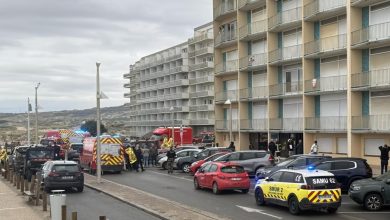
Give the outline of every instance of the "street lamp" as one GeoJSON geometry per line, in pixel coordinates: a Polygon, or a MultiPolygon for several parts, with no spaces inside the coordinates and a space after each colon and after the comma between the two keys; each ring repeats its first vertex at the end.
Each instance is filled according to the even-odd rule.
{"type": "Polygon", "coordinates": [[[97,143],[97,172],[96,170],[97,176],[97,182],[100,183],[101,181],[101,152],[100,133],[100,122],[101,118],[100,113],[100,100],[101,96],[100,92],[100,88],[99,71],[100,63],[96,62],[97,71],[96,74],[96,93],[97,111],[97,135],[96,139],[97,143]]]}
{"type": "Polygon", "coordinates": [[[231,106],[229,107],[230,113],[230,118],[229,133],[229,141],[231,144],[232,140],[232,104],[230,99],[227,99],[224,104],[229,105],[231,106]]]}
{"type": "Polygon", "coordinates": [[[172,114],[172,133],[173,147],[175,145],[174,130],[174,107],[172,106],[170,107],[170,111],[172,114]]]}
{"type": "Polygon", "coordinates": [[[39,81],[35,87],[35,144],[38,144],[38,104],[37,91],[40,85],[40,83],[39,81]]]}

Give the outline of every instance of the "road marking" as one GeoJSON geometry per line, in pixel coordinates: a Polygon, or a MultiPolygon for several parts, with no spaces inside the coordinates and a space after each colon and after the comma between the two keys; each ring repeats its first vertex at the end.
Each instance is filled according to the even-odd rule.
{"type": "Polygon", "coordinates": [[[336,213],[343,214],[390,214],[390,212],[372,212],[366,211],[368,212],[338,212],[336,213]]]}
{"type": "Polygon", "coordinates": [[[278,219],[284,219],[281,217],[270,214],[266,213],[262,210],[252,208],[248,207],[247,207],[236,205],[238,207],[248,212],[252,212],[261,214],[271,217],[278,219]]]}
{"type": "Polygon", "coordinates": [[[20,209],[24,209],[28,207],[15,207],[13,208],[6,208],[0,209],[0,211],[11,210],[20,209]]]}
{"type": "Polygon", "coordinates": [[[166,174],[154,171],[150,171],[152,170],[148,171],[149,172],[155,173],[160,175],[172,177],[178,179],[180,179],[188,181],[193,182],[193,180],[186,178],[182,177],[174,176],[174,174],[166,174]]]}

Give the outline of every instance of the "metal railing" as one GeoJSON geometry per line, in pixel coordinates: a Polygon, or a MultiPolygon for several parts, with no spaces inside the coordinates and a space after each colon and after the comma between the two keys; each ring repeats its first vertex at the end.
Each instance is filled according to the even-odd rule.
{"type": "Polygon", "coordinates": [[[370,25],[369,27],[358,30],[352,32],[351,37],[351,45],[353,46],[364,43],[375,41],[386,40],[390,38],[390,22],[386,22],[380,24],[370,25]]]}
{"type": "Polygon", "coordinates": [[[268,24],[267,19],[265,19],[263,20],[254,22],[247,24],[243,26],[239,29],[239,35],[240,39],[244,38],[248,36],[261,33],[265,33],[268,29],[268,24]]]}
{"type": "Polygon", "coordinates": [[[253,67],[253,68],[258,66],[262,66],[267,64],[267,53],[263,53],[259,54],[255,54],[244,57],[240,59],[240,69],[244,69],[253,67]]]}
{"type": "Polygon", "coordinates": [[[300,21],[302,16],[302,7],[298,7],[292,9],[280,12],[273,16],[269,18],[268,23],[268,28],[271,29],[272,29],[280,25],[285,24],[291,23],[293,22],[300,21]]]}
{"type": "Polygon", "coordinates": [[[130,98],[131,94],[129,93],[124,93],[124,98],[130,98]]]}
{"type": "Polygon", "coordinates": [[[240,122],[240,129],[243,130],[256,130],[263,131],[268,130],[268,119],[264,118],[265,119],[241,119],[240,122]]]}
{"type": "Polygon", "coordinates": [[[321,38],[317,40],[306,43],[305,44],[305,55],[327,52],[332,51],[344,49],[346,49],[347,43],[347,35],[345,34],[339,34],[341,35],[337,35],[329,37],[321,38]]]}
{"type": "Polygon", "coordinates": [[[215,74],[222,74],[226,73],[237,72],[238,70],[238,60],[229,60],[231,61],[227,61],[224,63],[217,64],[215,67],[215,74]]]}
{"type": "Polygon", "coordinates": [[[343,91],[347,90],[347,75],[341,75],[339,76],[320,77],[319,79],[305,80],[305,93],[310,92],[324,92],[339,91],[343,91]]]}
{"type": "Polygon", "coordinates": [[[198,36],[192,37],[194,38],[189,39],[188,43],[191,44],[192,44],[206,40],[213,40],[214,38],[213,33],[206,33],[198,36]]]}
{"type": "Polygon", "coordinates": [[[238,91],[236,90],[226,90],[228,91],[219,92],[215,93],[215,100],[216,102],[220,102],[222,101],[224,102],[229,99],[232,101],[238,101],[238,91]]]}
{"type": "Polygon", "coordinates": [[[351,83],[351,87],[353,88],[366,87],[389,87],[390,85],[390,68],[385,68],[387,69],[383,69],[371,70],[367,72],[358,73],[352,74],[351,83]]]}
{"type": "Polygon", "coordinates": [[[132,73],[125,73],[127,74],[123,74],[123,78],[126,78],[124,79],[129,78],[130,78],[131,74],[132,73]]]}
{"type": "Polygon", "coordinates": [[[270,122],[269,126],[270,130],[275,130],[294,131],[302,131],[303,129],[303,118],[297,117],[295,118],[271,118],[269,124],[270,122]]]}
{"type": "Polygon", "coordinates": [[[264,99],[268,98],[268,86],[260,86],[258,87],[248,88],[240,89],[240,99],[264,99]]]}
{"type": "Polygon", "coordinates": [[[192,84],[208,83],[213,83],[214,81],[214,76],[203,76],[205,77],[200,77],[189,79],[189,83],[192,84]]]}
{"type": "Polygon", "coordinates": [[[208,61],[204,62],[195,64],[189,66],[189,71],[193,71],[198,70],[205,68],[214,68],[214,62],[212,61],[208,61]]]}
{"type": "Polygon", "coordinates": [[[205,97],[210,97],[214,96],[214,90],[202,90],[204,91],[199,91],[190,93],[190,96],[188,97],[192,98],[205,97]]]}
{"type": "Polygon", "coordinates": [[[131,87],[130,83],[125,83],[124,86],[124,88],[130,88],[131,87]]]}
{"type": "Polygon", "coordinates": [[[346,131],[347,129],[347,116],[323,116],[319,117],[306,117],[305,120],[305,129],[308,130],[313,130],[334,131],[346,131]]]}
{"type": "Polygon", "coordinates": [[[214,125],[215,121],[214,119],[191,119],[190,122],[191,125],[214,125]]]}
{"type": "Polygon", "coordinates": [[[216,47],[224,43],[234,41],[237,39],[237,31],[235,30],[233,31],[223,32],[218,34],[215,39],[215,47],[216,47]]]}
{"type": "Polygon", "coordinates": [[[298,45],[289,46],[287,47],[279,48],[270,52],[269,51],[268,60],[270,63],[283,61],[295,59],[298,59],[302,57],[301,51],[302,49],[302,44],[298,44],[298,45]]]}
{"type": "Polygon", "coordinates": [[[214,105],[212,104],[206,104],[202,105],[198,105],[190,106],[189,110],[192,111],[214,111],[214,105]]]}
{"type": "Polygon", "coordinates": [[[355,130],[368,130],[380,132],[389,132],[390,130],[390,115],[388,114],[384,114],[382,115],[378,115],[358,116],[352,116],[352,129],[355,130]]]}
{"type": "Polygon", "coordinates": [[[227,14],[231,12],[234,12],[237,8],[237,1],[235,0],[229,0],[231,1],[227,1],[222,4],[217,5],[214,9],[214,19],[215,19],[222,15],[227,14]]]}
{"type": "MultiPolygon", "coordinates": [[[[226,119],[228,120],[215,120],[215,129],[218,130],[224,130],[229,131],[230,129],[230,119],[226,119]]],[[[237,119],[233,119],[231,122],[231,130],[234,131],[238,131],[238,125],[239,120],[237,119]]]]}
{"type": "Polygon", "coordinates": [[[271,85],[270,86],[269,93],[270,95],[268,96],[289,96],[298,95],[302,94],[303,88],[302,89],[303,86],[301,81],[296,81],[298,82],[282,83],[271,85]]]}
{"type": "Polygon", "coordinates": [[[304,18],[310,17],[322,12],[325,12],[333,10],[347,6],[346,5],[346,0],[325,0],[327,1],[321,0],[315,0],[305,5],[304,8],[304,18]]]}
{"type": "Polygon", "coordinates": [[[255,3],[258,2],[263,1],[265,0],[238,0],[238,8],[241,8],[249,4],[255,3]]]}
{"type": "Polygon", "coordinates": [[[376,3],[383,2],[383,0],[351,0],[351,5],[354,6],[363,7],[376,4],[376,3]]]}
{"type": "Polygon", "coordinates": [[[203,47],[205,48],[201,48],[197,50],[195,50],[195,56],[199,56],[205,54],[213,54],[214,50],[213,51],[213,47],[203,47]]]}

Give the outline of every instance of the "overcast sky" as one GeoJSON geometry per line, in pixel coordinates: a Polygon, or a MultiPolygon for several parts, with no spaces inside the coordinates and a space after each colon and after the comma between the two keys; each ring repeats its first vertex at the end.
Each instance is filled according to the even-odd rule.
{"type": "Polygon", "coordinates": [[[95,96],[96,86],[96,61],[100,61],[101,88],[109,98],[102,101],[102,107],[121,105],[129,101],[122,96],[125,91],[123,74],[128,72],[128,66],[144,56],[183,42],[193,35],[193,28],[212,21],[212,0],[206,0],[29,0],[0,0],[0,112],[12,112],[19,113],[27,111],[27,97],[34,101],[35,86],[39,81],[41,84],[38,90],[38,101],[42,111],[62,110],[91,108],[96,106],[95,96]]]}

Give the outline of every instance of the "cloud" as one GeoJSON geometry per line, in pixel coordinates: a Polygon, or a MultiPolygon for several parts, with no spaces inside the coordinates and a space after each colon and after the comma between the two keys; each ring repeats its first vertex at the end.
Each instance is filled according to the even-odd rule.
{"type": "Polygon", "coordinates": [[[208,0],[130,0],[118,0],[114,1],[98,0],[32,0],[0,0],[0,27],[1,31],[0,40],[0,112],[24,112],[27,97],[33,98],[35,92],[34,87],[38,81],[42,83],[38,91],[39,101],[44,111],[91,108],[95,106],[96,80],[96,61],[101,61],[101,88],[110,98],[102,102],[102,106],[111,106],[120,105],[129,101],[122,96],[127,90],[122,87],[124,83],[123,74],[128,72],[128,66],[144,56],[185,41],[192,36],[194,27],[204,24],[212,20],[212,1],[208,0]]]}

